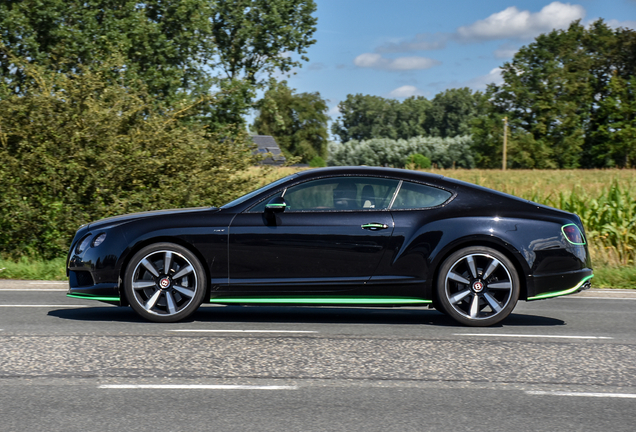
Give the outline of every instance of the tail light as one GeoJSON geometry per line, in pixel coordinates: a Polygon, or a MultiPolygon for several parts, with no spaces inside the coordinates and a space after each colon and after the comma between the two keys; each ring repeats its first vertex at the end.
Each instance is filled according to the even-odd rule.
{"type": "Polygon", "coordinates": [[[568,224],[561,227],[562,231],[566,239],[571,243],[575,245],[586,245],[585,239],[581,231],[577,225],[573,224],[568,224]]]}

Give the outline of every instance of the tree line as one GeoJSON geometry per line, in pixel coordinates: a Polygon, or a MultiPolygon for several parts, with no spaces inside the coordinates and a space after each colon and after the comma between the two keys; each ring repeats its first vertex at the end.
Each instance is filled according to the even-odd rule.
{"type": "MultiPolygon", "coordinates": [[[[512,168],[575,168],[636,167],[636,31],[623,28],[612,29],[602,19],[586,27],[576,20],[565,30],[557,30],[538,36],[535,41],[521,48],[511,61],[502,65],[503,84],[489,84],[485,93],[473,92],[467,88],[446,90],[429,101],[423,97],[410,97],[401,102],[370,95],[348,95],[346,100],[339,104],[340,115],[332,127],[332,133],[340,139],[343,147],[335,147],[341,160],[343,153],[362,154],[361,146],[374,147],[377,143],[363,143],[373,139],[407,140],[419,136],[447,138],[471,134],[472,141],[466,150],[471,152],[476,166],[482,168],[498,168],[502,166],[502,152],[505,117],[509,125],[507,167],[512,168]]],[[[435,160],[441,155],[432,155],[432,163],[444,164],[435,160]]],[[[400,147],[397,141],[389,145],[400,147]]]]}

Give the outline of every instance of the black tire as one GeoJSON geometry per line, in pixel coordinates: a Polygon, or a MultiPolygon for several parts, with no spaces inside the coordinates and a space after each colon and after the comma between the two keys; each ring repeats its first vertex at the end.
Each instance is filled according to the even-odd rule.
{"type": "Polygon", "coordinates": [[[129,263],[125,273],[124,286],[128,301],[137,314],[150,321],[157,322],[175,322],[185,319],[195,312],[201,304],[206,291],[206,278],[204,269],[196,256],[187,249],[179,245],[165,242],[153,244],[145,247],[136,253],[129,263]]]}
{"type": "Polygon", "coordinates": [[[480,327],[494,325],[509,316],[518,301],[520,290],[520,284],[517,272],[513,264],[505,255],[494,249],[487,247],[476,246],[462,249],[452,254],[444,261],[439,270],[436,289],[437,299],[441,308],[451,317],[463,325],[480,327]]]}

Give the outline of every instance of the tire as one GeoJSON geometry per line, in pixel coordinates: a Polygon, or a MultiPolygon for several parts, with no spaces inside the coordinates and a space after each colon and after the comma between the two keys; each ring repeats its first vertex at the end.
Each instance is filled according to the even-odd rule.
{"type": "Polygon", "coordinates": [[[520,284],[517,272],[513,264],[505,255],[494,249],[486,247],[476,246],[459,250],[449,256],[440,267],[437,280],[436,293],[439,304],[448,315],[463,325],[479,327],[494,325],[509,316],[518,301],[520,290],[520,284]]]}
{"type": "Polygon", "coordinates": [[[167,323],[180,321],[188,317],[196,311],[201,304],[206,291],[206,279],[205,272],[200,262],[189,250],[179,245],[171,243],[157,243],[145,247],[135,254],[129,263],[125,273],[124,286],[128,301],[137,314],[150,321],[167,323]]]}

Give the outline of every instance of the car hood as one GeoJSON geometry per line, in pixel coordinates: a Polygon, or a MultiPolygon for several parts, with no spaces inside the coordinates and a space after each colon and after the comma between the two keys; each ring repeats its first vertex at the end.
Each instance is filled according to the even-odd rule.
{"type": "Polygon", "coordinates": [[[196,208],[172,209],[151,211],[132,213],[119,216],[114,216],[89,223],[87,227],[88,230],[92,230],[110,228],[121,224],[143,219],[161,216],[182,214],[205,211],[217,211],[220,209],[213,207],[198,207],[196,208]]]}

